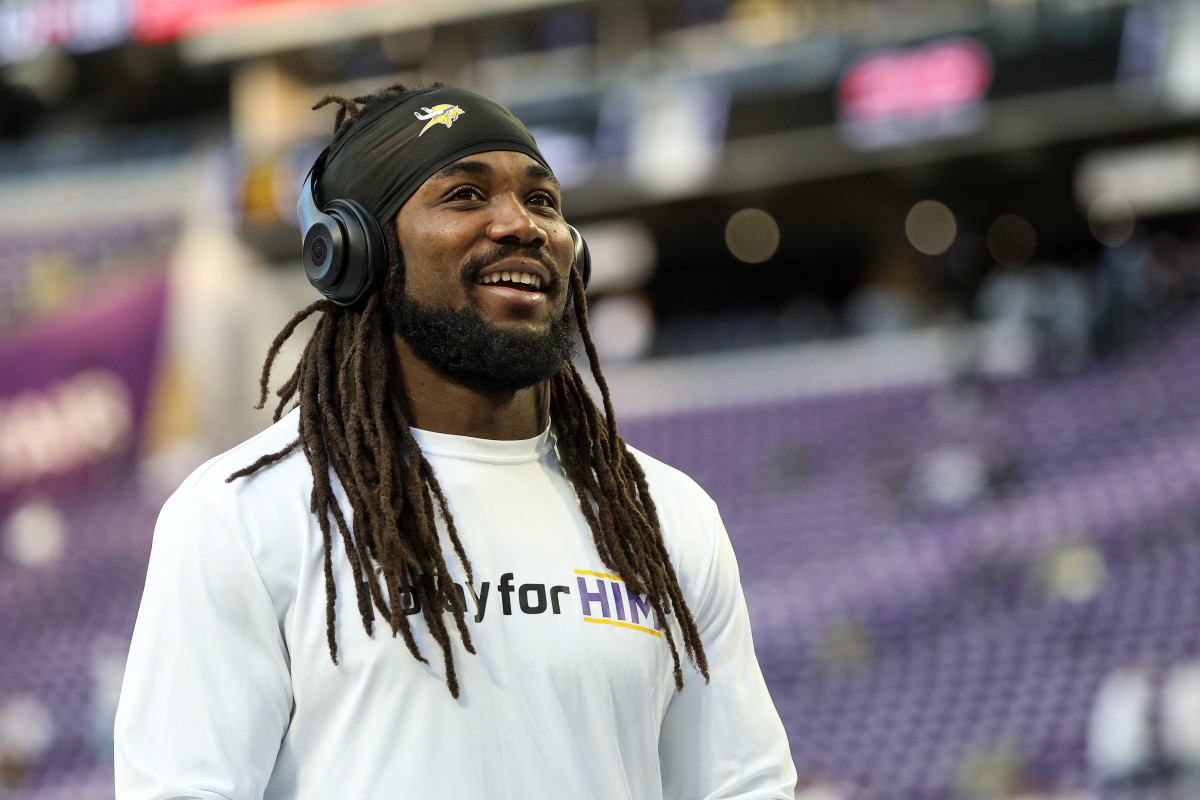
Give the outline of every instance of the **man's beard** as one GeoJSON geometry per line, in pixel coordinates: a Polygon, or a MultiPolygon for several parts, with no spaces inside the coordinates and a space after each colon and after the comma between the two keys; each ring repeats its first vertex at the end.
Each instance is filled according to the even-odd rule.
{"type": "MultiPolygon", "coordinates": [[[[401,279],[387,302],[392,328],[423,361],[456,382],[485,393],[509,393],[535,385],[556,375],[573,358],[575,346],[569,327],[574,305],[569,300],[562,313],[552,319],[548,327],[542,332],[507,331],[486,321],[472,304],[455,311],[428,307],[408,296],[401,279]]],[[[463,267],[464,282],[474,283],[474,275],[487,264],[472,263],[463,267]]],[[[491,257],[487,263],[493,263],[499,258],[491,257]]]]}

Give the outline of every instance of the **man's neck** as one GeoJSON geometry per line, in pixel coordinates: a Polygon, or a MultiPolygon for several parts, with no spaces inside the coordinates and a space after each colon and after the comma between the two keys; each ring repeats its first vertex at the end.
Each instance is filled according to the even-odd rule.
{"type": "Polygon", "coordinates": [[[546,382],[515,392],[485,393],[453,380],[430,366],[414,354],[407,344],[397,337],[395,341],[409,424],[422,430],[487,439],[509,440],[533,438],[544,430],[548,422],[549,387],[546,382]]]}

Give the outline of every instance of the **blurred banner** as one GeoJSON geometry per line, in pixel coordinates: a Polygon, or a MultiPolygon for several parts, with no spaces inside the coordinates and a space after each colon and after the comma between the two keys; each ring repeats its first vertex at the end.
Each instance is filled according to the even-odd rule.
{"type": "Polygon", "coordinates": [[[132,4],[133,29],[138,40],[149,42],[161,42],[226,28],[269,23],[290,17],[302,17],[321,12],[344,10],[351,5],[378,4],[380,0],[138,0],[132,4]]]}
{"type": "Polygon", "coordinates": [[[82,487],[97,476],[123,470],[131,465],[144,427],[150,389],[160,345],[167,288],[165,270],[156,270],[150,276],[124,282],[51,318],[43,319],[0,343],[0,514],[30,494],[60,494],[82,487]]]}

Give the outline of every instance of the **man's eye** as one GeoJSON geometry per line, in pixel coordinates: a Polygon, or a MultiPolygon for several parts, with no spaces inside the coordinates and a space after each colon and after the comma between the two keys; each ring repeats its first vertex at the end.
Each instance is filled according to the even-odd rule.
{"type": "Polygon", "coordinates": [[[478,190],[472,187],[460,187],[452,192],[451,198],[455,200],[472,200],[477,199],[481,196],[478,190]]]}
{"type": "Polygon", "coordinates": [[[550,207],[553,208],[558,206],[555,200],[552,196],[545,193],[536,193],[530,197],[530,202],[542,206],[550,207]]]}

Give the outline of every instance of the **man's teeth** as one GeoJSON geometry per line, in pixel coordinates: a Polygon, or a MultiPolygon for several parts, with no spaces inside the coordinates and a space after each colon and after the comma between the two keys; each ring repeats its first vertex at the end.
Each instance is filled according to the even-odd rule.
{"type": "Polygon", "coordinates": [[[479,283],[486,285],[491,284],[495,284],[503,282],[508,283],[518,283],[530,285],[536,290],[540,290],[541,286],[541,280],[538,275],[529,273],[503,271],[505,272],[493,273],[480,279],[479,283]]]}

